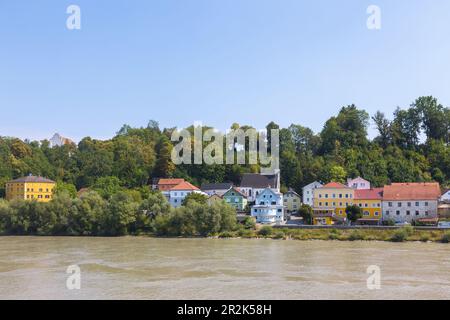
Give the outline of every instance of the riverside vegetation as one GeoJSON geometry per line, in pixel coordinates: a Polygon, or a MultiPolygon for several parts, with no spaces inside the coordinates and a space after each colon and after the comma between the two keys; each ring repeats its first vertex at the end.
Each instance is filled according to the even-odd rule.
{"type": "Polygon", "coordinates": [[[410,226],[392,230],[358,229],[298,229],[263,227],[257,228],[253,219],[248,216],[242,224],[237,222],[235,209],[224,202],[217,202],[211,205],[206,203],[206,199],[196,196],[188,197],[180,208],[172,208],[161,193],[149,191],[144,195],[131,191],[120,191],[106,200],[95,191],[89,191],[78,198],[72,198],[68,192],[60,191],[51,202],[45,203],[33,201],[16,200],[10,201],[0,200],[0,234],[5,235],[111,236],[142,235],[165,237],[186,237],[257,238],[304,240],[337,240],[344,241],[371,240],[401,242],[406,241],[439,242],[450,243],[450,233],[439,230],[417,230],[410,226]]]}

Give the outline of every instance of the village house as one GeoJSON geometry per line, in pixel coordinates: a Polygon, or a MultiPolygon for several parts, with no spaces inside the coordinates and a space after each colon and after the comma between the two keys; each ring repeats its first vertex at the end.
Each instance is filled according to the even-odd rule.
{"type": "Polygon", "coordinates": [[[213,205],[213,204],[218,202],[222,202],[225,200],[222,197],[217,194],[212,194],[212,195],[208,197],[207,201],[208,205],[213,205]]]}
{"type": "Polygon", "coordinates": [[[354,189],[361,190],[367,190],[371,188],[371,186],[370,182],[358,176],[359,177],[357,177],[353,179],[347,179],[347,186],[354,189]]]}
{"type": "Polygon", "coordinates": [[[284,222],[284,214],[283,195],[280,193],[275,191],[271,188],[266,188],[259,193],[256,198],[255,205],[252,206],[251,211],[251,216],[255,217],[257,222],[263,224],[274,224],[272,223],[281,224],[284,222]]]}
{"type": "Polygon", "coordinates": [[[244,211],[247,205],[247,197],[240,190],[235,187],[233,187],[226,191],[222,197],[225,202],[234,207],[235,207],[238,212],[240,212],[244,211]]]}
{"type": "Polygon", "coordinates": [[[201,190],[210,196],[216,194],[220,196],[221,196],[232,187],[233,187],[233,183],[205,183],[201,185],[201,190]]]}
{"type": "Polygon", "coordinates": [[[276,192],[280,192],[280,172],[278,169],[275,173],[271,174],[259,174],[247,173],[243,175],[240,185],[240,190],[247,198],[248,202],[254,202],[259,194],[266,188],[270,188],[276,192]]]}
{"type": "Polygon", "coordinates": [[[359,189],[355,190],[354,195],[354,199],[353,204],[359,206],[361,209],[362,214],[362,218],[357,221],[358,224],[367,224],[376,225],[380,223],[382,218],[382,208],[383,192],[383,188],[374,188],[372,189],[359,189]]]}
{"type": "Polygon", "coordinates": [[[314,189],[321,188],[323,185],[319,182],[315,181],[311,183],[302,188],[302,192],[303,204],[309,205],[309,206],[313,207],[314,203],[314,189]]]}
{"type": "Polygon", "coordinates": [[[450,189],[447,189],[447,190],[443,192],[440,198],[440,201],[443,202],[450,203],[450,189]]]}
{"type": "Polygon", "coordinates": [[[57,184],[53,181],[44,177],[28,175],[30,176],[23,177],[10,181],[6,183],[6,200],[20,199],[31,200],[35,200],[39,202],[49,202],[53,197],[53,191],[56,185],[57,184]]]}
{"type": "Polygon", "coordinates": [[[301,205],[301,199],[300,195],[296,193],[293,189],[288,189],[290,190],[283,195],[284,206],[286,207],[287,213],[297,212],[300,209],[301,205]]]}
{"type": "Polygon", "coordinates": [[[346,207],[353,204],[355,190],[347,186],[337,182],[331,182],[319,188],[315,189],[314,190],[313,220],[314,224],[323,224],[324,220],[327,224],[331,224],[331,220],[343,222],[346,221],[346,207]]]}
{"type": "Polygon", "coordinates": [[[441,196],[440,188],[438,183],[392,183],[391,185],[387,185],[384,187],[382,207],[383,209],[383,221],[392,220],[396,222],[410,222],[416,220],[437,218],[438,201],[441,196]]]}
{"type": "Polygon", "coordinates": [[[183,180],[182,182],[171,188],[168,192],[168,200],[171,205],[176,208],[181,206],[183,201],[185,197],[192,193],[197,193],[206,195],[205,193],[200,190],[200,189],[188,182],[183,180]]]}

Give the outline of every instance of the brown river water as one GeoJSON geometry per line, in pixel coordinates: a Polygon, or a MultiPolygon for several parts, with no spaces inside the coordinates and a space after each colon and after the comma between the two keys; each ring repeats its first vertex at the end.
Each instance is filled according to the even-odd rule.
{"type": "Polygon", "coordinates": [[[139,237],[103,238],[47,237],[0,237],[0,299],[262,299],[450,299],[450,244],[424,243],[353,242],[321,241],[292,241],[253,239],[162,239],[139,237]],[[80,289],[69,290],[65,284],[70,274],[66,273],[69,265],[78,265],[80,269],[80,289]],[[371,264],[380,267],[380,289],[369,290],[366,283],[369,276],[367,269],[371,264]]]}

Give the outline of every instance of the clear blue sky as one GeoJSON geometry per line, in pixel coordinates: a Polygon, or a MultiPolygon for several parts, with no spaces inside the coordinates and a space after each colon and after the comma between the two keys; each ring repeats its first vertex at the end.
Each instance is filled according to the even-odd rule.
{"type": "Polygon", "coordinates": [[[125,123],[135,126],[145,126],[150,118],[157,120],[162,127],[185,126],[200,121],[223,130],[235,122],[252,125],[261,130],[271,119],[283,126],[296,123],[311,127],[316,132],[322,129],[324,121],[337,112],[341,106],[354,103],[372,113],[379,109],[390,115],[397,106],[406,107],[419,95],[435,95],[443,105],[450,105],[450,0],[396,0],[313,0],[160,0],[156,1],[56,0],[25,1],[21,0],[0,0],[0,134],[35,139],[49,138],[55,131],[76,140],[86,136],[109,139],[125,123]],[[66,7],[71,4],[80,5],[82,14],[82,29],[77,31],[66,30],[66,7]],[[366,8],[371,4],[379,5],[382,15],[382,29],[377,31],[368,30],[366,8]]]}

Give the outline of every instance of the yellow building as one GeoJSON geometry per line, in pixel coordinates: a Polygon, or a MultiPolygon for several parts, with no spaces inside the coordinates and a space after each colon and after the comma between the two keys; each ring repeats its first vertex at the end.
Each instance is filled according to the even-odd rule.
{"type": "Polygon", "coordinates": [[[289,191],[284,194],[283,197],[283,203],[286,208],[287,212],[295,212],[299,210],[301,206],[301,198],[296,192],[291,189],[289,189],[289,191]]]}
{"type": "Polygon", "coordinates": [[[331,182],[320,188],[314,189],[314,206],[313,204],[314,215],[318,217],[326,216],[327,225],[330,220],[331,222],[330,213],[335,220],[344,220],[346,217],[346,207],[353,204],[354,198],[354,189],[337,182],[331,182]]]}
{"type": "Polygon", "coordinates": [[[360,190],[355,190],[354,200],[354,204],[360,207],[362,214],[362,218],[358,220],[358,223],[365,224],[378,224],[382,217],[382,206],[383,192],[383,188],[372,188],[374,189],[360,190]]]}
{"type": "Polygon", "coordinates": [[[19,178],[6,183],[6,199],[9,200],[17,199],[34,200],[41,202],[47,202],[51,200],[53,196],[53,190],[56,184],[54,181],[41,177],[31,176],[19,178]]]}

